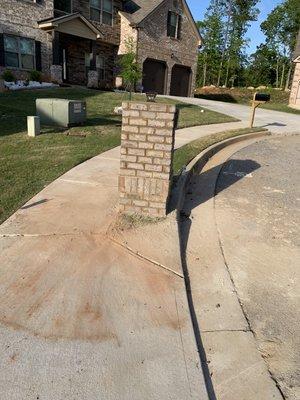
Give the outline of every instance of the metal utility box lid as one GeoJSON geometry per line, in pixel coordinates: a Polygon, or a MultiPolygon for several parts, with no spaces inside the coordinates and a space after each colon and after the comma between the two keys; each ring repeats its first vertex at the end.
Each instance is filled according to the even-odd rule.
{"type": "Polygon", "coordinates": [[[44,98],[46,99],[36,99],[36,110],[37,114],[40,118],[41,124],[48,125],[53,125],[58,126],[67,127],[84,124],[86,121],[86,102],[80,100],[76,100],[60,99],[44,98]]]}

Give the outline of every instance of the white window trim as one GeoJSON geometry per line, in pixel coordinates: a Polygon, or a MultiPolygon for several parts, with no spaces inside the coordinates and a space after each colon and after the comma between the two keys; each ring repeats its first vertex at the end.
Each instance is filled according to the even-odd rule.
{"type": "Polygon", "coordinates": [[[34,39],[22,36],[11,35],[9,34],[4,34],[4,37],[13,37],[17,39],[18,43],[18,57],[19,67],[15,67],[9,66],[6,65],[6,53],[14,53],[15,55],[15,52],[5,50],[5,45],[4,48],[4,58],[5,68],[9,69],[18,70],[28,71],[35,70],[36,68],[36,48],[35,41],[34,39]],[[32,57],[33,55],[34,63],[33,68],[28,68],[30,69],[24,68],[22,66],[22,60],[21,56],[22,54],[20,50],[20,39],[27,39],[33,42],[33,52],[32,57]]]}
{"type": "Polygon", "coordinates": [[[114,1],[112,0],[112,14],[111,12],[112,17],[112,21],[111,25],[110,25],[103,23],[103,1],[105,0],[100,0],[101,2],[101,9],[94,7],[91,6],[91,4],[90,0],[89,1],[89,19],[94,22],[97,22],[104,25],[113,27],[114,25],[114,1]],[[100,11],[100,21],[96,21],[91,18],[91,9],[94,9],[100,11]]]}
{"type": "MultiPolygon", "coordinates": [[[[95,67],[98,72],[98,74],[101,69],[103,72],[103,79],[100,79],[100,73],[99,76],[99,81],[106,81],[107,79],[107,59],[104,55],[98,54],[96,54],[96,65],[95,67]],[[103,67],[101,67],[97,66],[97,57],[102,58],[103,60],[103,67]]],[[[86,63],[86,57],[85,60],[85,69],[86,67],[89,71],[90,67],[91,61],[93,57],[93,53],[85,53],[85,58],[87,54],[88,56],[89,54],[89,63],[86,63]]]]}
{"type": "MultiPolygon", "coordinates": [[[[169,35],[170,38],[175,39],[179,39],[179,24],[180,14],[174,11],[170,10],[170,12],[176,16],[176,27],[175,36],[169,35]]],[[[171,25],[170,23],[170,25],[174,27],[174,25],[171,25]]]]}
{"type": "Polygon", "coordinates": [[[102,70],[103,72],[103,79],[100,79],[100,73],[99,76],[99,80],[105,81],[106,79],[106,57],[102,55],[97,55],[96,57],[102,58],[103,60],[103,67],[98,67],[96,62],[96,68],[99,74],[99,70],[102,70]]]}

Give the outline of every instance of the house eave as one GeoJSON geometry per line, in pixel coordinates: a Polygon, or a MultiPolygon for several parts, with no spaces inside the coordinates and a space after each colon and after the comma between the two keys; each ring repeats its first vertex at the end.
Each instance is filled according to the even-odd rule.
{"type": "Polygon", "coordinates": [[[43,30],[48,31],[52,31],[58,29],[59,26],[65,23],[73,20],[78,19],[92,31],[95,36],[96,39],[100,39],[104,37],[103,36],[98,29],[83,16],[79,13],[75,13],[77,14],[72,14],[65,16],[54,18],[51,20],[45,20],[38,22],[38,27],[43,30]]]}

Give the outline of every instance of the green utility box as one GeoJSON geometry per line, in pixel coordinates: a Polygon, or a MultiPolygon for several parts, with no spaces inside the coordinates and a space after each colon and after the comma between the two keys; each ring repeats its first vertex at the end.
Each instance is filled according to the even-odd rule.
{"type": "Polygon", "coordinates": [[[78,100],[58,99],[45,98],[43,99],[36,99],[36,111],[37,115],[40,119],[41,124],[46,125],[52,125],[66,127],[74,126],[79,125],[83,125],[86,121],[86,102],[78,100]]]}

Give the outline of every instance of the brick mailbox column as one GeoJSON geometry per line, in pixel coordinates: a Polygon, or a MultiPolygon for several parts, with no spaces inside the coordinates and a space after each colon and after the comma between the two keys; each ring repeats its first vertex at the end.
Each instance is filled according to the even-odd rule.
{"type": "Polygon", "coordinates": [[[160,217],[166,216],[166,212],[172,175],[172,163],[174,147],[176,120],[177,113],[176,106],[156,103],[147,103],[125,102],[123,106],[122,136],[121,147],[121,160],[119,182],[120,204],[120,211],[127,213],[135,213],[147,216],[160,217]]]}

